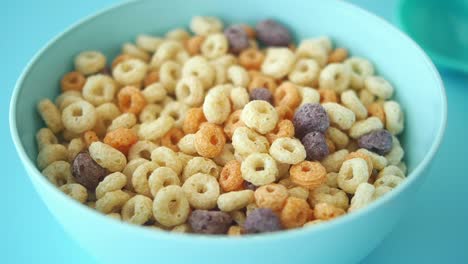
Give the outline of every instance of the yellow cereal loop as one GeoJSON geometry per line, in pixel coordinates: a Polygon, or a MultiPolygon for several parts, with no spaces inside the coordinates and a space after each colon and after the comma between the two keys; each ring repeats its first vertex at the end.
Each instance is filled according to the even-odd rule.
{"type": "Polygon", "coordinates": [[[370,177],[366,161],[360,158],[355,158],[344,161],[340,169],[337,179],[338,186],[347,193],[354,194],[359,184],[366,182],[370,177]]]}
{"type": "Polygon", "coordinates": [[[50,144],[52,145],[47,145],[42,148],[43,149],[39,151],[37,158],[37,164],[40,170],[44,169],[48,166],[54,162],[59,161],[67,161],[68,159],[68,152],[64,145],[56,144],[50,144]]]}
{"type": "Polygon", "coordinates": [[[220,188],[218,183],[216,179],[210,175],[205,174],[201,173],[196,173],[198,174],[193,175],[186,180],[182,186],[182,188],[190,204],[193,208],[206,210],[214,208],[217,204],[217,200],[220,194],[220,188]]]}
{"type": "Polygon", "coordinates": [[[265,185],[271,183],[275,181],[278,174],[278,170],[277,165],[274,159],[270,155],[263,153],[252,153],[242,162],[241,167],[242,178],[247,181],[257,186],[265,185]]]}
{"type": "Polygon", "coordinates": [[[89,75],[98,72],[104,68],[106,63],[106,59],[104,55],[100,52],[96,51],[84,51],[80,53],[75,57],[74,65],[75,63],[75,69],[85,75],[89,75]]]}
{"type": "Polygon", "coordinates": [[[96,198],[98,199],[102,198],[105,194],[105,193],[122,189],[126,184],[127,182],[127,177],[122,173],[118,172],[114,172],[114,173],[108,175],[100,182],[96,188],[96,198]]]}
{"type": "Polygon", "coordinates": [[[48,99],[44,99],[39,102],[37,107],[38,111],[48,128],[52,130],[53,133],[59,133],[62,129],[63,131],[64,125],[62,119],[61,114],[57,107],[48,99]]]}
{"type": "Polygon", "coordinates": [[[228,212],[234,211],[243,208],[253,201],[254,199],[254,192],[251,190],[244,190],[240,191],[234,191],[222,194],[218,197],[217,203],[218,207],[221,211],[228,212]]]}
{"type": "Polygon", "coordinates": [[[242,110],[241,117],[242,122],[252,129],[260,133],[261,134],[265,134],[273,130],[276,126],[279,118],[275,108],[267,102],[263,100],[254,100],[245,105],[244,109],[242,110]]]}
{"type": "Polygon", "coordinates": [[[87,199],[88,195],[87,191],[85,187],[79,184],[75,183],[69,183],[71,184],[67,184],[60,186],[60,190],[72,198],[80,203],[85,203],[87,199]]]}
{"type": "Polygon", "coordinates": [[[165,167],[158,167],[152,172],[151,173],[148,179],[148,186],[152,196],[156,197],[157,194],[161,189],[170,185],[175,185],[180,186],[180,181],[178,176],[171,168],[165,167]]]}
{"type": "Polygon", "coordinates": [[[170,227],[182,224],[186,221],[190,212],[190,208],[188,200],[185,195],[184,192],[180,186],[171,185],[161,189],[157,194],[153,202],[153,214],[156,220],[162,225],[166,227],[170,227]]]}
{"type": "Polygon", "coordinates": [[[116,91],[116,86],[114,80],[110,77],[106,75],[102,74],[97,74],[87,78],[82,90],[83,98],[94,105],[94,106],[98,106],[112,101],[114,98],[116,91]]]}
{"type": "Polygon", "coordinates": [[[152,217],[152,203],[153,203],[151,199],[145,196],[141,195],[136,195],[129,199],[123,206],[121,212],[122,220],[136,225],[141,225],[149,221],[152,217]]]}
{"type": "Polygon", "coordinates": [[[108,145],[98,141],[92,143],[89,147],[89,152],[94,161],[95,161],[102,167],[107,169],[112,172],[122,171],[125,167],[127,163],[127,160],[124,154],[112,147],[108,145]]]}

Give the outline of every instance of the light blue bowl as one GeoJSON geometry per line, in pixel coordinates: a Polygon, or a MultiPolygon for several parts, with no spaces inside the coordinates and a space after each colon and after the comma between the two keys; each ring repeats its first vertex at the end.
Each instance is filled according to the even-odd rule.
{"type": "Polygon", "coordinates": [[[10,122],[12,136],[20,157],[35,187],[49,209],[68,233],[86,249],[100,260],[107,263],[135,263],[140,262],[173,263],[353,263],[363,258],[385,237],[405,211],[425,176],[425,170],[429,165],[442,139],[446,121],[446,99],[442,82],[434,66],[425,54],[414,42],[392,26],[375,16],[342,1],[323,1],[319,0],[294,2],[286,1],[274,1],[264,2],[247,0],[227,1],[208,0],[195,2],[182,0],[162,1],[148,0],[121,4],[87,19],[71,28],[49,43],[30,63],[18,81],[11,103],[10,122]],[[35,109],[36,103],[43,97],[52,98],[58,94],[60,76],[72,69],[73,57],[82,50],[93,49],[104,51],[109,58],[117,54],[123,42],[132,40],[137,34],[142,32],[160,34],[171,28],[187,25],[191,17],[198,14],[219,16],[227,23],[244,21],[252,23],[267,17],[277,18],[293,29],[298,39],[323,34],[331,36],[338,46],[348,47],[353,54],[367,57],[374,62],[380,75],[390,80],[396,88],[396,98],[402,105],[406,113],[406,129],[402,141],[406,149],[406,160],[410,173],[404,184],[365,209],[319,226],[277,233],[235,238],[176,234],[157,231],[120,223],[75,202],[63,194],[43,177],[35,165],[37,151],[34,140],[35,132],[43,125],[35,109]]]}

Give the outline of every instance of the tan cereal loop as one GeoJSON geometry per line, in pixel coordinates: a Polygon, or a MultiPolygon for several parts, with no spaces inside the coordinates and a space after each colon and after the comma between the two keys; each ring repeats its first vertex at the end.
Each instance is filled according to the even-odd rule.
{"type": "Polygon", "coordinates": [[[154,70],[161,69],[163,64],[167,62],[171,61],[177,64],[182,63],[188,60],[189,56],[188,52],[184,48],[181,42],[173,40],[166,39],[161,43],[151,59],[150,64],[150,69],[154,70]]]}
{"type": "Polygon", "coordinates": [[[318,80],[319,75],[320,71],[320,67],[318,63],[313,59],[299,59],[296,63],[293,68],[290,72],[288,76],[289,80],[299,85],[311,85],[318,80]]]}
{"type": "Polygon", "coordinates": [[[184,181],[188,179],[190,177],[198,173],[201,173],[213,176],[213,177],[218,178],[220,172],[219,171],[218,167],[215,162],[210,159],[205,158],[201,157],[195,157],[188,161],[184,168],[182,175],[182,180],[184,181]]]}
{"type": "Polygon", "coordinates": [[[94,142],[99,141],[99,139],[95,131],[89,130],[91,131],[85,131],[87,132],[83,133],[83,139],[86,146],[89,147],[90,144],[94,142]]]}
{"type": "Polygon", "coordinates": [[[87,147],[82,138],[78,137],[71,140],[67,147],[68,155],[68,161],[72,162],[78,153],[82,151],[87,147]]]}
{"type": "Polygon", "coordinates": [[[60,83],[62,92],[67,91],[73,90],[76,91],[81,91],[86,81],[86,77],[81,73],[76,71],[73,71],[68,73],[63,76],[60,83]]]}
{"type": "Polygon", "coordinates": [[[364,87],[371,93],[379,98],[384,99],[390,99],[393,95],[394,89],[390,83],[388,81],[381,77],[377,76],[370,76],[364,79],[364,87]]]}
{"type": "Polygon", "coordinates": [[[82,96],[81,91],[76,91],[71,90],[63,92],[58,96],[56,97],[55,102],[56,105],[60,111],[63,111],[63,109],[72,103],[76,102],[77,101],[83,100],[82,96]]]}
{"type": "Polygon", "coordinates": [[[167,227],[171,227],[185,223],[187,219],[190,212],[190,207],[187,199],[181,187],[175,185],[171,185],[161,189],[157,194],[153,202],[153,214],[156,220],[162,225],[167,227]]]}
{"type": "Polygon", "coordinates": [[[383,128],[383,125],[379,118],[375,117],[369,117],[369,118],[355,122],[349,131],[349,134],[351,138],[357,139],[362,136],[373,131],[379,130],[383,128]]]}
{"type": "Polygon", "coordinates": [[[161,83],[157,82],[150,84],[146,86],[145,87],[141,92],[147,103],[155,103],[162,102],[165,98],[166,100],[167,93],[166,89],[164,87],[161,83]]]}
{"type": "Polygon", "coordinates": [[[245,207],[250,203],[254,201],[254,192],[251,190],[243,190],[239,191],[235,191],[229,192],[222,194],[218,197],[217,203],[218,207],[221,211],[228,212],[230,212],[241,209],[245,207]]]}
{"type": "Polygon", "coordinates": [[[298,139],[286,138],[279,138],[274,141],[270,147],[269,154],[277,161],[283,163],[292,164],[296,164],[305,160],[306,156],[306,152],[304,147],[298,139]]]}
{"type": "Polygon", "coordinates": [[[132,184],[131,185],[135,191],[139,194],[145,195],[146,196],[151,197],[152,193],[151,193],[149,184],[148,179],[150,176],[159,166],[157,163],[153,162],[144,162],[139,165],[134,171],[132,175],[131,180],[132,184]]]}
{"type": "Polygon", "coordinates": [[[126,43],[122,45],[122,53],[125,54],[130,55],[132,58],[139,59],[145,62],[148,62],[150,58],[149,54],[143,49],[142,49],[135,45],[130,43],[126,43]]]}
{"type": "Polygon", "coordinates": [[[360,158],[366,161],[366,162],[368,169],[369,175],[372,175],[373,169],[374,169],[373,164],[373,162],[369,155],[366,154],[362,152],[351,152],[345,157],[345,161],[348,160],[355,158],[360,158]]]}
{"type": "Polygon", "coordinates": [[[250,77],[246,69],[238,65],[231,65],[227,70],[227,78],[234,86],[247,87],[247,86],[250,82],[250,77]]]}
{"type": "Polygon", "coordinates": [[[273,184],[268,184],[260,187],[256,189],[254,194],[256,203],[259,208],[269,208],[275,211],[279,212],[283,207],[286,201],[289,196],[288,190],[283,185],[272,183],[273,184]]]}
{"type": "Polygon", "coordinates": [[[232,139],[232,144],[235,150],[241,154],[249,154],[257,152],[264,153],[268,152],[269,146],[269,142],[265,137],[246,127],[238,127],[234,132],[232,139]]]}
{"type": "Polygon", "coordinates": [[[37,146],[39,151],[44,147],[47,145],[57,144],[58,143],[58,139],[57,138],[54,134],[51,129],[47,128],[41,128],[36,134],[36,138],[37,146]]]}
{"type": "Polygon", "coordinates": [[[243,187],[244,179],[242,178],[241,169],[241,164],[239,161],[235,160],[229,160],[225,165],[221,171],[219,179],[219,183],[221,187],[224,192],[237,191],[242,189],[243,187]]]}
{"type": "Polygon", "coordinates": [[[140,90],[135,87],[131,86],[126,86],[120,90],[117,96],[120,110],[125,113],[132,113],[136,115],[138,115],[146,105],[146,101],[140,90]]]}
{"type": "Polygon", "coordinates": [[[373,116],[379,118],[384,125],[386,122],[385,112],[384,111],[383,104],[378,102],[374,102],[376,103],[372,103],[367,106],[367,110],[370,116],[373,116]]]}
{"type": "Polygon", "coordinates": [[[163,39],[161,38],[143,34],[141,34],[137,36],[136,40],[136,44],[139,48],[148,52],[154,53],[163,42],[163,39]]]}
{"type": "Polygon", "coordinates": [[[205,16],[194,16],[191,21],[190,23],[190,27],[191,31],[195,33],[197,35],[207,35],[218,32],[221,32],[223,28],[223,24],[222,21],[215,17],[205,16]]]}
{"type": "Polygon", "coordinates": [[[377,179],[383,176],[388,175],[393,175],[399,177],[403,179],[405,178],[405,175],[403,171],[398,167],[394,165],[390,165],[382,169],[379,173],[377,177],[377,179]]]}
{"type": "MultiPolygon", "coordinates": [[[[153,70],[148,72],[143,81],[143,86],[146,87],[150,86],[153,84],[154,84],[158,83],[159,79],[159,71],[153,70]]],[[[164,88],[161,86],[164,90],[164,94],[166,92],[164,88]]],[[[146,97],[145,98],[146,100],[146,97]]]]}
{"type": "Polygon", "coordinates": [[[308,201],[311,207],[313,207],[320,203],[326,203],[342,209],[347,210],[349,206],[349,199],[346,193],[339,189],[331,187],[325,184],[323,184],[317,188],[312,191],[311,192],[308,198],[308,201]]]}
{"type": "Polygon", "coordinates": [[[310,190],[304,187],[298,186],[297,187],[289,188],[288,191],[289,196],[298,198],[302,199],[307,200],[309,196],[310,190]]]}
{"type": "Polygon", "coordinates": [[[342,149],[349,145],[349,138],[347,134],[338,129],[334,127],[329,127],[326,132],[326,137],[333,141],[333,142],[338,149],[342,149]]]}
{"type": "Polygon", "coordinates": [[[320,93],[316,89],[309,87],[304,87],[298,86],[298,90],[301,98],[301,101],[299,107],[303,106],[305,104],[309,103],[313,104],[321,102],[320,101],[320,93]]]}
{"type": "Polygon", "coordinates": [[[260,70],[260,68],[263,62],[265,57],[263,53],[257,49],[255,48],[250,48],[243,50],[239,55],[239,64],[248,70],[260,70]]]}
{"type": "Polygon", "coordinates": [[[113,120],[117,118],[121,113],[116,104],[112,103],[104,103],[97,107],[96,106],[97,120],[98,118],[97,123],[101,121],[106,128],[107,128],[111,125],[113,120]]]}
{"type": "Polygon", "coordinates": [[[261,74],[256,74],[256,75],[252,77],[248,87],[249,92],[256,88],[267,88],[273,95],[275,91],[277,86],[277,85],[274,79],[268,76],[261,74]]]}
{"type": "Polygon", "coordinates": [[[68,152],[64,145],[56,144],[50,144],[52,145],[47,145],[42,148],[39,152],[37,158],[37,164],[39,169],[42,170],[54,162],[59,161],[67,161],[68,159],[68,152]]]}
{"type": "Polygon", "coordinates": [[[161,116],[162,109],[163,109],[160,105],[154,104],[147,104],[142,110],[140,114],[139,115],[139,121],[142,123],[150,122],[155,120],[161,116]]]}
{"type": "Polygon", "coordinates": [[[180,224],[182,225],[178,225],[172,228],[171,232],[180,233],[189,233],[191,232],[191,228],[189,224],[180,224]]]}
{"type": "Polygon", "coordinates": [[[108,192],[101,198],[97,200],[95,205],[97,210],[105,214],[115,212],[119,212],[125,203],[130,199],[130,195],[125,192],[121,190],[117,190],[117,191],[108,192]]]}
{"type": "Polygon", "coordinates": [[[203,106],[203,112],[207,120],[211,123],[218,124],[222,124],[228,117],[231,111],[231,104],[229,98],[227,94],[220,90],[210,90],[207,94],[204,101],[203,106]]]}
{"type": "Polygon", "coordinates": [[[243,87],[235,87],[231,89],[231,91],[229,97],[231,101],[233,110],[241,110],[250,100],[250,98],[247,89],[243,87]]]}
{"type": "Polygon", "coordinates": [[[364,119],[366,118],[368,114],[367,109],[362,103],[354,90],[347,90],[341,94],[341,101],[343,105],[355,113],[357,119],[364,119]]]}
{"type": "Polygon", "coordinates": [[[243,179],[257,186],[265,185],[271,183],[275,181],[278,174],[278,168],[276,162],[270,155],[263,153],[252,153],[242,162],[241,167],[241,171],[243,179]]]}
{"type": "Polygon", "coordinates": [[[320,67],[324,67],[327,62],[328,58],[328,50],[331,50],[331,44],[329,45],[324,45],[319,41],[315,39],[305,39],[307,40],[302,40],[296,50],[296,56],[299,58],[307,58],[316,60],[319,63],[320,67]]]}
{"type": "Polygon", "coordinates": [[[174,123],[175,122],[173,118],[169,116],[162,116],[157,119],[156,120],[144,123],[141,124],[138,134],[141,139],[153,141],[159,139],[164,135],[173,127],[174,123]]]}
{"type": "Polygon", "coordinates": [[[85,203],[87,199],[88,195],[87,191],[85,187],[79,184],[75,183],[69,183],[71,184],[67,184],[60,186],[60,190],[72,198],[80,203],[85,203]]]}
{"type": "Polygon", "coordinates": [[[75,133],[82,133],[93,128],[96,123],[97,119],[97,114],[95,109],[93,105],[85,101],[78,101],[71,104],[64,109],[61,117],[63,124],[66,129],[71,131],[75,133]]]}
{"type": "Polygon", "coordinates": [[[157,146],[156,144],[150,141],[142,140],[143,141],[138,141],[130,147],[128,154],[128,160],[132,160],[136,159],[141,158],[148,160],[152,159],[151,158],[151,152],[158,147],[157,146]]]}
{"type": "Polygon", "coordinates": [[[364,88],[364,79],[369,76],[374,75],[374,67],[371,62],[363,58],[357,57],[352,57],[347,59],[346,59],[344,63],[350,67],[351,71],[351,80],[350,84],[353,89],[358,90],[364,88]]]}
{"type": "Polygon", "coordinates": [[[174,170],[174,172],[178,175],[180,175],[182,171],[182,164],[177,155],[174,151],[169,148],[165,147],[161,146],[163,147],[158,147],[152,151],[151,156],[151,160],[157,164],[161,167],[168,167],[174,170]]]}
{"type": "Polygon", "coordinates": [[[66,184],[70,184],[75,182],[73,177],[71,173],[70,164],[65,161],[59,160],[51,163],[43,170],[42,169],[42,174],[47,177],[50,182],[56,186],[59,187],[66,184]]]}
{"type": "Polygon", "coordinates": [[[202,108],[191,108],[186,112],[186,117],[183,124],[183,129],[184,133],[189,134],[193,134],[197,132],[199,128],[202,123],[206,122],[206,119],[203,113],[203,112],[202,108]]]}
{"type": "Polygon", "coordinates": [[[355,122],[356,118],[355,114],[349,109],[339,104],[335,103],[323,103],[322,105],[326,111],[330,119],[330,123],[336,125],[339,129],[346,130],[350,129],[355,122]]]}
{"type": "Polygon", "coordinates": [[[96,188],[96,198],[98,199],[102,198],[105,194],[105,193],[113,191],[120,190],[126,185],[127,181],[127,177],[122,173],[118,172],[114,172],[114,173],[108,175],[100,182],[96,188]]]}
{"type": "Polygon", "coordinates": [[[250,128],[262,134],[265,134],[273,130],[276,126],[279,118],[277,113],[275,109],[272,105],[265,101],[261,100],[255,100],[250,102],[246,105],[242,111],[241,116],[241,121],[245,124],[250,128]]]}
{"type": "Polygon", "coordinates": [[[394,175],[385,175],[376,180],[376,181],[374,184],[375,187],[378,187],[385,186],[393,189],[403,182],[404,178],[399,177],[394,175]]]}
{"type": "Polygon", "coordinates": [[[398,139],[394,136],[392,138],[392,147],[391,151],[387,154],[386,153],[385,157],[390,165],[397,165],[401,162],[403,157],[404,157],[404,151],[400,144],[398,139]]]}
{"type": "Polygon", "coordinates": [[[234,149],[234,148],[231,143],[226,143],[223,148],[222,152],[217,156],[214,159],[213,157],[213,161],[220,166],[225,166],[229,161],[234,160],[235,160],[234,149]]]}
{"type": "Polygon", "coordinates": [[[341,166],[349,152],[346,148],[341,150],[337,151],[327,156],[321,161],[322,165],[326,168],[327,172],[337,172],[339,171],[341,166]]]}
{"type": "Polygon", "coordinates": [[[346,60],[348,56],[348,52],[346,49],[342,48],[336,48],[336,49],[332,51],[329,55],[328,59],[328,63],[340,63],[346,60]]]}
{"type": "Polygon", "coordinates": [[[133,185],[132,183],[132,179],[134,172],[138,167],[144,163],[148,163],[149,161],[145,159],[141,158],[135,158],[137,159],[130,160],[122,172],[126,177],[127,178],[125,188],[126,189],[130,191],[134,191],[133,185]]]}
{"type": "Polygon", "coordinates": [[[93,74],[98,72],[104,68],[106,63],[106,59],[104,55],[100,52],[96,51],[85,51],[80,53],[76,56],[74,61],[75,67],[77,71],[83,73],[81,74],[88,75],[93,74]]]}
{"type": "Polygon", "coordinates": [[[267,49],[266,55],[261,67],[261,71],[265,74],[271,76],[276,79],[280,79],[286,76],[290,71],[293,66],[295,61],[295,57],[293,52],[287,48],[277,47],[267,49]]]}
{"type": "Polygon", "coordinates": [[[116,92],[116,86],[114,80],[110,77],[106,75],[102,74],[96,74],[88,77],[82,89],[83,98],[95,106],[98,106],[105,103],[112,102],[113,99],[116,92]]]}
{"type": "Polygon", "coordinates": [[[301,99],[299,94],[298,87],[294,84],[290,82],[283,82],[276,90],[274,96],[275,105],[277,106],[280,105],[284,105],[288,107],[293,110],[295,110],[299,104],[301,99]]]}
{"type": "Polygon", "coordinates": [[[176,99],[190,106],[199,106],[203,103],[204,99],[204,90],[203,83],[196,77],[192,76],[188,76],[181,79],[177,84],[175,89],[176,99]]]}
{"type": "Polygon", "coordinates": [[[386,121],[385,126],[388,131],[394,135],[398,135],[399,134],[403,131],[404,125],[404,120],[403,111],[402,111],[400,106],[398,102],[392,101],[388,101],[383,104],[383,106],[386,118],[386,121]]]}
{"type": "Polygon", "coordinates": [[[343,209],[335,207],[326,203],[320,203],[314,206],[314,216],[316,219],[323,220],[330,220],[345,214],[345,212],[343,209]]]}
{"type": "Polygon", "coordinates": [[[215,207],[217,203],[217,200],[220,194],[220,190],[219,185],[215,177],[205,174],[201,173],[197,173],[186,180],[182,186],[182,188],[191,206],[196,209],[203,209],[207,210],[215,207]]]}
{"type": "Polygon", "coordinates": [[[131,55],[127,54],[121,54],[117,56],[116,56],[112,62],[111,64],[111,68],[113,69],[119,64],[122,62],[133,58],[131,55]]]}
{"type": "Polygon", "coordinates": [[[344,161],[340,169],[339,174],[337,178],[337,182],[339,187],[346,192],[350,194],[354,194],[359,184],[363,183],[368,181],[369,177],[370,177],[367,164],[365,160],[361,158],[355,158],[348,160],[344,161]]]}
{"type": "Polygon", "coordinates": [[[207,36],[206,37],[201,46],[201,51],[202,55],[209,59],[214,59],[219,57],[227,53],[228,49],[228,43],[226,37],[221,33],[214,33],[207,36]]]}
{"type": "Polygon", "coordinates": [[[140,195],[136,195],[131,198],[126,202],[122,208],[121,214],[122,216],[122,220],[136,225],[141,225],[149,221],[152,217],[152,200],[146,196],[140,195]]]}
{"type": "Polygon", "coordinates": [[[52,132],[57,133],[59,133],[64,127],[62,120],[61,114],[58,108],[48,99],[44,99],[39,102],[37,107],[38,111],[48,128],[52,130],[52,132]]]}
{"type": "Polygon", "coordinates": [[[180,181],[178,176],[171,168],[165,167],[159,167],[154,170],[149,177],[148,180],[149,189],[153,197],[156,197],[157,191],[158,193],[161,189],[170,185],[175,185],[180,186],[180,181]]]}
{"type": "Polygon", "coordinates": [[[193,56],[195,55],[200,54],[200,52],[201,46],[205,38],[206,37],[202,36],[198,35],[200,36],[193,36],[185,41],[185,47],[188,52],[193,56]]]}
{"type": "Polygon", "coordinates": [[[290,170],[290,175],[292,182],[300,186],[308,188],[312,190],[318,187],[326,181],[326,170],[324,166],[318,162],[304,161],[300,163],[292,166],[290,170]]]}
{"type": "Polygon", "coordinates": [[[350,208],[349,208],[348,212],[351,212],[362,208],[366,206],[371,202],[372,202],[375,191],[375,187],[372,185],[368,183],[361,183],[357,188],[355,193],[352,199],[351,200],[350,208]]]}
{"type": "Polygon", "coordinates": [[[184,137],[184,134],[182,130],[178,128],[173,128],[167,132],[161,139],[161,145],[169,148],[173,150],[174,151],[178,152],[179,150],[178,144],[180,140],[184,137]]]}
{"type": "Polygon", "coordinates": [[[127,161],[126,156],[116,149],[108,145],[98,141],[99,142],[93,142],[89,147],[89,151],[90,155],[93,159],[95,161],[101,166],[107,169],[111,172],[121,171],[125,168],[127,161]]]}
{"type": "Polygon", "coordinates": [[[280,214],[280,219],[283,226],[288,229],[302,227],[308,220],[308,216],[311,210],[308,204],[305,200],[294,197],[289,197],[286,202],[280,214]]]}
{"type": "Polygon", "coordinates": [[[135,59],[131,58],[132,59],[125,60],[115,66],[112,73],[114,78],[119,84],[124,85],[134,85],[138,84],[144,80],[147,70],[147,65],[143,61],[139,59],[135,59]]]}
{"type": "Polygon", "coordinates": [[[337,93],[333,90],[329,89],[319,89],[318,91],[320,95],[320,102],[323,103],[337,103],[338,101],[337,93]]]}
{"type": "Polygon", "coordinates": [[[195,147],[199,155],[209,158],[213,158],[220,154],[226,142],[226,138],[223,131],[221,127],[214,124],[208,123],[204,123],[200,128],[195,134],[195,147]]]}
{"type": "Polygon", "coordinates": [[[193,77],[197,77],[202,83],[205,90],[211,88],[214,82],[215,78],[215,71],[213,67],[207,60],[207,59],[201,56],[194,56],[185,62],[183,66],[182,73],[183,78],[192,76],[193,77]]]}
{"type": "Polygon", "coordinates": [[[283,120],[279,121],[275,129],[272,131],[266,134],[266,138],[267,138],[270,144],[271,144],[276,140],[280,138],[290,138],[294,137],[294,132],[295,134],[293,122],[287,119],[283,120]]]}
{"type": "Polygon", "coordinates": [[[182,137],[177,144],[178,149],[182,152],[189,155],[193,155],[197,154],[197,152],[195,146],[195,134],[187,134],[182,137]]]}
{"type": "Polygon", "coordinates": [[[368,156],[372,161],[373,167],[378,170],[382,170],[383,168],[387,166],[388,162],[386,158],[375,153],[367,150],[365,149],[358,149],[357,152],[362,153],[368,156]]]}
{"type": "Polygon", "coordinates": [[[188,106],[178,101],[172,101],[167,104],[163,106],[163,109],[161,113],[161,116],[169,116],[173,118],[174,120],[174,126],[180,128],[182,128],[186,117],[186,113],[189,108],[188,107],[188,106]]]}

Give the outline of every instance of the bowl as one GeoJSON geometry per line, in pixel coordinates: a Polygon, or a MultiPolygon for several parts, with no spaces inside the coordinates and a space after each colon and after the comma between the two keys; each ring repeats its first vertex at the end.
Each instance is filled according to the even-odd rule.
{"type": "Polygon", "coordinates": [[[163,1],[144,0],[120,4],[83,20],[54,39],[33,58],[17,82],[11,102],[10,117],[11,134],[18,153],[37,192],[57,220],[76,241],[100,261],[106,263],[132,263],[152,261],[163,263],[271,263],[353,263],[363,258],[390,232],[409,205],[426,175],[426,171],[442,139],[446,122],[446,98],[442,82],[434,66],[426,54],[408,37],[381,19],[343,1],[304,0],[293,4],[287,1],[270,1],[266,6],[263,2],[246,0],[228,1],[205,0],[193,2],[181,0],[163,1]],[[53,97],[58,94],[60,76],[72,69],[74,56],[82,50],[92,49],[101,50],[109,57],[117,55],[122,43],[133,40],[138,33],[162,34],[169,29],[187,25],[193,15],[212,15],[221,17],[226,23],[244,21],[250,23],[266,18],[275,18],[289,26],[297,39],[320,35],[329,35],[338,46],[346,47],[354,54],[369,58],[375,64],[379,74],[391,81],[396,88],[396,98],[401,104],[406,114],[406,127],[402,140],[406,153],[409,175],[405,183],[366,208],[321,225],[282,232],[235,238],[230,237],[177,234],[124,224],[104,216],[74,201],[63,194],[43,177],[35,165],[37,150],[35,143],[35,132],[43,125],[36,111],[36,102],[45,97],[53,97]]]}

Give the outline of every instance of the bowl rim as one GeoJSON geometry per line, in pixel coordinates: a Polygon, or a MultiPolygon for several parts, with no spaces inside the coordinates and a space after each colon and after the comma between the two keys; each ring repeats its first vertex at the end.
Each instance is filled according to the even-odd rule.
{"type": "Polygon", "coordinates": [[[447,123],[447,99],[443,82],[436,68],[428,56],[416,42],[403,32],[385,20],[353,4],[343,1],[331,0],[341,8],[345,8],[349,11],[358,13],[362,16],[365,16],[408,43],[419,55],[432,73],[432,77],[437,81],[438,91],[441,102],[441,121],[431,147],[422,160],[407,177],[405,183],[362,209],[344,216],[313,227],[308,227],[269,233],[264,233],[252,236],[241,236],[237,237],[227,236],[214,236],[195,234],[185,234],[169,232],[162,230],[154,229],[138,226],[115,220],[77,202],[63,193],[43,176],[34,162],[30,160],[21,142],[16,123],[16,108],[19,95],[23,87],[23,83],[27,76],[38,60],[46,50],[64,36],[71,33],[82,25],[91,22],[95,18],[104,14],[127,6],[143,2],[146,0],[134,1],[130,0],[112,5],[84,18],[73,24],[47,42],[30,60],[17,81],[13,90],[10,105],[9,123],[12,139],[20,159],[25,166],[28,177],[38,180],[42,186],[55,193],[64,199],[70,201],[71,208],[84,209],[89,213],[99,216],[108,225],[112,225],[116,228],[135,233],[135,235],[156,239],[175,240],[179,242],[204,242],[211,243],[215,238],[217,242],[230,243],[261,241],[276,239],[291,239],[327,231],[339,225],[345,225],[374,211],[393,200],[402,192],[408,188],[419,178],[424,177],[422,173],[434,157],[442,141],[447,123]]]}

